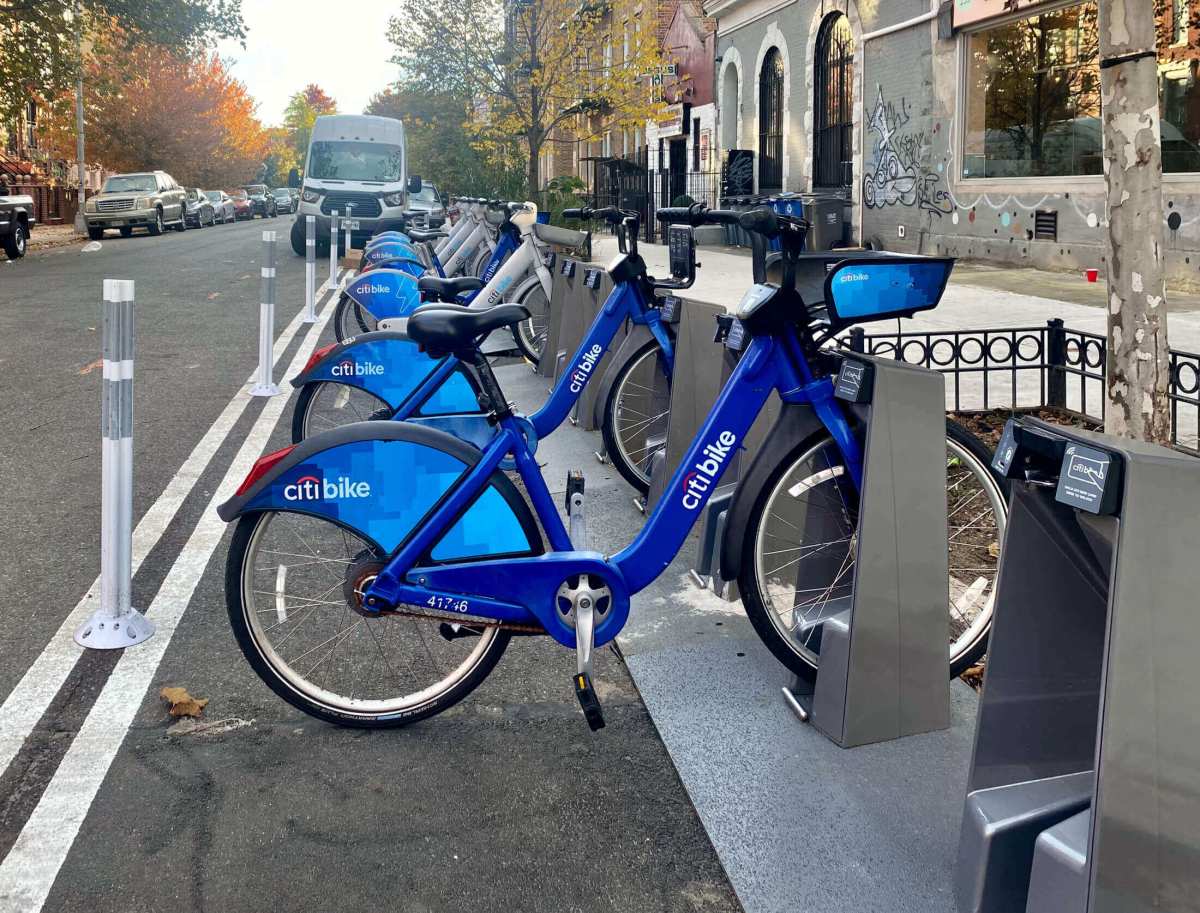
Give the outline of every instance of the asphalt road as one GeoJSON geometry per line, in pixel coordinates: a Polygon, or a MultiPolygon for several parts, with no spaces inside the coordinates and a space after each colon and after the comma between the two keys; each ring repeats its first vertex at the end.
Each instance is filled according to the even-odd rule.
{"type": "Polygon", "coordinates": [[[287,248],[287,218],[151,237],[109,238],[91,254],[74,247],[45,251],[0,270],[0,414],[8,436],[0,452],[6,520],[0,527],[0,804],[0,911],[379,911],[726,911],[740,908],[624,665],[606,649],[597,659],[609,727],[596,736],[587,731],[570,689],[573,655],[539,639],[515,638],[496,674],[452,712],[399,731],[366,733],[319,724],[282,703],[256,679],[235,646],[225,614],[222,573],[229,535],[210,510],[216,489],[259,454],[286,444],[292,405],[283,398],[247,401],[240,393],[255,366],[262,229],[280,232],[277,380],[319,341],[296,321],[303,295],[303,265],[287,248]],[[160,624],[152,640],[124,653],[81,653],[70,644],[70,622],[93,607],[85,597],[99,570],[99,339],[101,282],[104,277],[136,280],[135,521],[140,520],[133,601],[160,624]],[[173,684],[209,700],[202,719],[220,724],[203,732],[174,728],[158,692],[173,684]]]}

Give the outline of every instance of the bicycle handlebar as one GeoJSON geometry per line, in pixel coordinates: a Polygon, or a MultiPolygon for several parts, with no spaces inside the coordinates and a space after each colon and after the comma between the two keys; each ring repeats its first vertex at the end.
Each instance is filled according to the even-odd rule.
{"type": "Polygon", "coordinates": [[[575,220],[603,220],[615,225],[622,223],[626,218],[638,218],[638,213],[624,211],[614,206],[596,208],[582,207],[565,209],[562,214],[564,218],[575,220]]]}
{"type": "Polygon", "coordinates": [[[731,210],[709,209],[705,203],[696,203],[686,207],[669,207],[657,210],[656,216],[659,221],[670,224],[684,224],[696,227],[707,224],[719,224],[738,225],[746,231],[771,239],[779,237],[783,224],[805,229],[810,227],[807,221],[796,217],[780,216],[767,206],[740,212],[731,210]]]}

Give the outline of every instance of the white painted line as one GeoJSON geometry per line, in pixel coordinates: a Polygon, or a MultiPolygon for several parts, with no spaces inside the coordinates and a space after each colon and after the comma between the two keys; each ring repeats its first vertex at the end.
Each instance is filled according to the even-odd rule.
{"type": "Polygon", "coordinates": [[[103,361],[102,374],[103,379],[113,381],[132,379],[134,375],[134,369],[133,360],[112,361],[107,360],[103,361]]]}
{"type": "MultiPolygon", "coordinates": [[[[0,706],[0,775],[6,770],[62,686],[83,651],[71,636],[99,604],[100,580],[97,576],[87,592],[63,622],[48,644],[0,706]]],[[[157,543],[227,436],[251,400],[247,390],[257,377],[257,370],[227,405],[138,524],[133,534],[132,568],[134,573],[157,543]]],[[[303,308],[280,335],[274,346],[273,357],[278,360],[303,324],[303,308]]]]}
{"type": "MultiPolygon", "coordinates": [[[[270,399],[255,422],[146,613],[157,625],[156,635],[122,655],[29,819],[0,867],[0,913],[37,913],[41,910],[82,823],[137,712],[197,586],[227,527],[214,508],[232,495],[266,447],[291,394],[270,399]]],[[[299,371],[309,358],[330,315],[327,308],[317,323],[311,325],[288,370],[289,375],[299,371]]]]}

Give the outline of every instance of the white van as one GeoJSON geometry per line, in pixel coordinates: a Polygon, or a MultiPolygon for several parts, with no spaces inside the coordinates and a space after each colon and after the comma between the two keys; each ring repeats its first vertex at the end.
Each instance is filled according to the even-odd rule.
{"type": "Polygon", "coordinates": [[[407,178],[406,144],[403,124],[400,120],[372,115],[326,115],[315,120],[306,159],[299,209],[291,231],[291,244],[297,256],[304,256],[306,215],[316,215],[318,254],[328,255],[330,231],[330,214],[336,209],[341,217],[347,216],[347,204],[352,204],[350,215],[360,226],[353,232],[357,245],[385,221],[396,220],[396,228],[407,206],[409,192],[418,192],[422,185],[419,177],[407,178]]]}

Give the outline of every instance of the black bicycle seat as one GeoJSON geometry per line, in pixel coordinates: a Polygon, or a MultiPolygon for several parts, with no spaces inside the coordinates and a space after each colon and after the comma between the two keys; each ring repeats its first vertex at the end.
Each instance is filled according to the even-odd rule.
{"type": "Polygon", "coordinates": [[[449,234],[445,231],[440,229],[427,229],[409,228],[407,234],[414,240],[420,242],[426,242],[445,237],[449,234]]]}
{"type": "Polygon", "coordinates": [[[482,288],[484,284],[478,277],[467,277],[443,278],[433,276],[423,276],[418,279],[418,290],[429,295],[435,300],[451,303],[456,303],[459,295],[482,288]]]}
{"type": "Polygon", "coordinates": [[[410,339],[428,350],[436,352],[459,352],[473,348],[476,339],[502,327],[507,327],[529,318],[530,314],[526,308],[517,304],[507,303],[484,309],[444,304],[432,304],[418,308],[407,321],[406,331],[410,339]]]}

